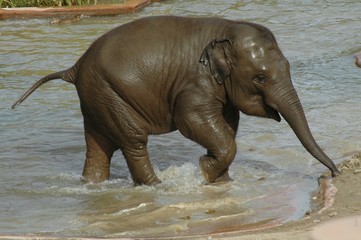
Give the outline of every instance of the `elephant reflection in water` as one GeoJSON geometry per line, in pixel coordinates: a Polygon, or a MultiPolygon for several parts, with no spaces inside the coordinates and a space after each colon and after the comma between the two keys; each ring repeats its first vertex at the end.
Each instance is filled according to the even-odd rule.
{"type": "Polygon", "coordinates": [[[301,104],[291,80],[289,63],[279,48],[275,38],[270,30],[258,24],[240,21],[234,21],[218,18],[195,18],[162,16],[144,18],[122,25],[108,32],[95,41],[78,61],[71,68],[48,75],[37,82],[14,104],[13,109],[17,106],[42,84],[53,79],[62,79],[76,86],[84,119],[85,136],[87,148],[83,176],[87,181],[98,183],[108,179],[111,158],[115,150],[120,149],[124,155],[133,180],[137,184],[155,184],[160,182],[154,171],[149,158],[147,148],[148,134],[161,134],[177,130],[183,135],[204,147],[208,152],[199,159],[200,169],[208,183],[231,180],[228,170],[236,154],[236,145],[235,138],[238,127],[240,111],[247,114],[281,121],[281,116],[286,120],[308,152],[331,170],[333,177],[339,173],[337,168],[316,143],[311,133],[301,104]]]}

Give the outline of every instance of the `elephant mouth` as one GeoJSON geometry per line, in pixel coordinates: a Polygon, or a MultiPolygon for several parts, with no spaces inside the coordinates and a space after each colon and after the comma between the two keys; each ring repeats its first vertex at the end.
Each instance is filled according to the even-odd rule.
{"type": "Polygon", "coordinates": [[[271,118],[277,121],[278,122],[282,121],[281,120],[281,118],[279,112],[273,108],[265,104],[265,109],[267,114],[267,118],[271,118]]]}

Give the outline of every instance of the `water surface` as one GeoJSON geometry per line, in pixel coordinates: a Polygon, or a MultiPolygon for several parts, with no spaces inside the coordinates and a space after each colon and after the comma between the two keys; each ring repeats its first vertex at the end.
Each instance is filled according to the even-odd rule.
{"type": "Polygon", "coordinates": [[[310,205],[310,195],[317,187],[317,178],[325,168],[305,151],[285,121],[280,122],[242,115],[237,139],[238,153],[230,169],[230,174],[236,181],[223,185],[211,186],[205,185],[198,166],[198,158],[205,150],[181,136],[178,132],[150,138],[149,145],[150,156],[158,175],[163,182],[155,187],[133,186],[124,158],[118,151],[113,158],[110,180],[98,185],[84,184],[80,178],[85,156],[82,121],[78,99],[74,86],[59,80],[44,85],[14,112],[10,107],[27,88],[42,76],[72,66],[94,40],[107,31],[123,23],[145,16],[156,15],[215,16],[252,21],[265,25],[273,31],[283,52],[290,61],[293,80],[302,102],[314,136],[321,146],[332,159],[339,161],[360,150],[361,88],[361,71],[353,65],[352,54],[361,50],[360,36],[361,4],[357,1],[334,3],[327,1],[303,1],[295,4],[290,1],[230,1],[226,4],[210,0],[192,1],[166,1],[154,4],[138,13],[113,17],[85,18],[73,25],[51,25],[48,20],[6,20],[0,22],[0,220],[0,234],[46,234],[62,236],[122,236],[126,237],[173,236],[204,234],[246,229],[261,225],[281,223],[301,218],[310,205]]]}

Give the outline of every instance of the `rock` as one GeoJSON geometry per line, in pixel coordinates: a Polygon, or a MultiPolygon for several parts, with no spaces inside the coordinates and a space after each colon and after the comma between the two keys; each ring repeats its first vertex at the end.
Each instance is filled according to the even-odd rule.
{"type": "Polygon", "coordinates": [[[361,68],[361,52],[360,52],[356,54],[355,57],[355,65],[360,68],[361,68]]]}
{"type": "Polygon", "coordinates": [[[205,212],[208,214],[211,214],[216,212],[216,210],[214,209],[209,209],[205,212]]]}
{"type": "Polygon", "coordinates": [[[337,216],[337,212],[331,212],[330,214],[329,212],[329,217],[332,217],[337,216]]]}
{"type": "Polygon", "coordinates": [[[80,20],[83,16],[83,14],[78,14],[80,15],[76,15],[72,17],[64,18],[54,18],[51,20],[50,21],[51,24],[68,24],[76,22],[80,20]]]}

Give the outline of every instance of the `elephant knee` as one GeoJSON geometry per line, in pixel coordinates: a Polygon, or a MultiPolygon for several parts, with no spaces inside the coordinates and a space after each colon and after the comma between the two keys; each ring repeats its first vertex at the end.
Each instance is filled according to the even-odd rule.
{"type": "Polygon", "coordinates": [[[226,165],[228,167],[233,161],[235,157],[237,150],[236,144],[235,141],[231,141],[233,142],[231,143],[226,147],[224,152],[222,152],[220,159],[223,159],[224,165],[226,165]]]}

